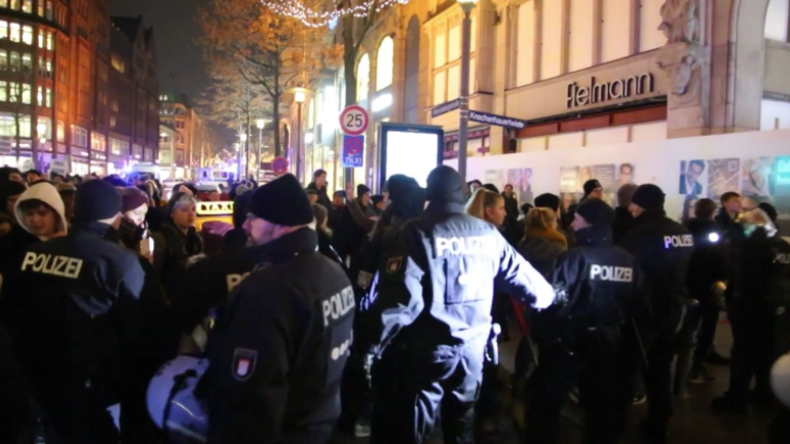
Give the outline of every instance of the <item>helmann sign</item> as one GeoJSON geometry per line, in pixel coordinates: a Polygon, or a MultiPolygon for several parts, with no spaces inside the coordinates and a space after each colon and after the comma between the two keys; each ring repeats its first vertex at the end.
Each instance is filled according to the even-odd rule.
{"type": "Polygon", "coordinates": [[[603,103],[614,100],[638,96],[654,92],[654,79],[652,73],[644,73],[623,79],[619,79],[605,83],[596,83],[595,77],[591,77],[590,86],[586,87],[580,87],[576,82],[568,83],[566,105],[568,109],[599,103],[603,103]]]}

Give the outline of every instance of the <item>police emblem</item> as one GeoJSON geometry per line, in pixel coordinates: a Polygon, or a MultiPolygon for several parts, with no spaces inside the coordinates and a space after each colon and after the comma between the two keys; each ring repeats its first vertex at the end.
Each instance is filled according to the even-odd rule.
{"type": "Polygon", "coordinates": [[[251,377],[255,369],[257,361],[257,351],[243,348],[237,348],[234,350],[233,361],[233,366],[232,370],[234,378],[240,381],[245,381],[251,377]]]}
{"type": "Polygon", "coordinates": [[[386,268],[388,273],[395,273],[399,271],[402,265],[403,259],[402,257],[392,257],[394,258],[389,258],[387,264],[387,268],[386,268]]]}

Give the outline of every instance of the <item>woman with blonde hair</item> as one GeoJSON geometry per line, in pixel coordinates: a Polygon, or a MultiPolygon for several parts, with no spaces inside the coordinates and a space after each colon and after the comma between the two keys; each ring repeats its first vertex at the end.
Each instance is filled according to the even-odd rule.
{"type": "Polygon", "coordinates": [[[505,209],[505,202],[503,197],[499,194],[484,188],[478,188],[474,193],[472,197],[466,205],[466,213],[470,215],[489,222],[498,227],[502,227],[504,223],[507,213],[505,209]]]}
{"type": "Polygon", "coordinates": [[[556,213],[546,208],[539,207],[531,209],[524,219],[525,231],[524,236],[517,249],[546,279],[550,281],[554,266],[559,255],[567,250],[567,241],[563,234],[558,231],[556,213]]]}

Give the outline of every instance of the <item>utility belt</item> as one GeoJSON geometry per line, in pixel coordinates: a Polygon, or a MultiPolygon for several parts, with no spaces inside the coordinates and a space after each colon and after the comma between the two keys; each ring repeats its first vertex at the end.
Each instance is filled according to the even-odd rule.
{"type": "Polygon", "coordinates": [[[581,345],[583,338],[595,335],[605,334],[608,332],[619,336],[619,332],[623,329],[626,324],[624,320],[615,321],[584,326],[578,325],[570,325],[566,324],[562,326],[551,336],[540,342],[542,346],[549,348],[554,347],[560,347],[566,350],[570,355],[574,355],[580,351],[581,345]]]}

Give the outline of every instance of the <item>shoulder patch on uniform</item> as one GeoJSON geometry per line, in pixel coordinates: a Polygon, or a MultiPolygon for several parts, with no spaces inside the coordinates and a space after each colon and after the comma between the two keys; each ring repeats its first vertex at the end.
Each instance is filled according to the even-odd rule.
{"type": "Polygon", "coordinates": [[[258,351],[254,350],[242,348],[236,348],[234,351],[232,366],[232,371],[234,378],[240,381],[245,381],[251,377],[256,367],[258,351]]]}
{"type": "Polygon", "coordinates": [[[371,273],[364,271],[359,271],[357,278],[356,285],[363,289],[367,289],[373,277],[371,273]]]}
{"type": "Polygon", "coordinates": [[[388,273],[395,273],[399,271],[401,269],[403,261],[403,257],[402,256],[398,256],[398,257],[389,258],[387,262],[387,266],[386,269],[388,273]]]}

